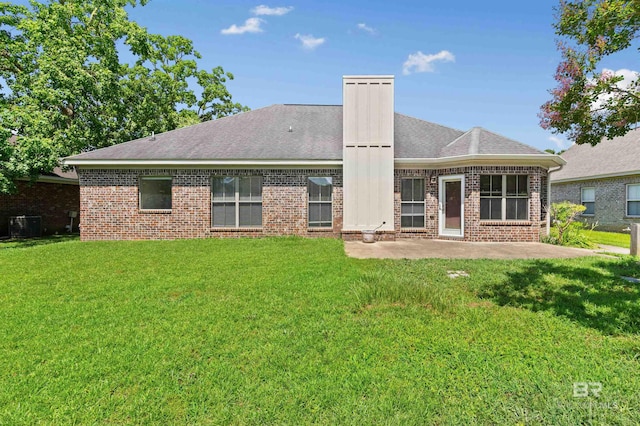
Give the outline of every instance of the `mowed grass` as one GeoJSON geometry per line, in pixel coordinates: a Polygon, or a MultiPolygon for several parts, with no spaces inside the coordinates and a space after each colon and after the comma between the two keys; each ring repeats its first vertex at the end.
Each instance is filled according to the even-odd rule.
{"type": "Polygon", "coordinates": [[[345,257],[341,240],[277,238],[273,239],[80,243],[74,240],[41,245],[0,244],[0,424],[554,424],[636,424],[640,414],[640,286],[623,280],[619,276],[640,277],[640,268],[634,258],[591,258],[541,261],[357,260],[345,257]],[[585,385],[576,383],[602,384],[599,396],[582,397],[585,385]],[[450,270],[467,272],[470,277],[448,278],[450,270]]]}
{"type": "Polygon", "coordinates": [[[630,248],[630,233],[621,233],[607,232],[591,230],[592,231],[585,231],[588,238],[592,241],[597,244],[602,244],[621,247],[626,248],[630,248]]]}

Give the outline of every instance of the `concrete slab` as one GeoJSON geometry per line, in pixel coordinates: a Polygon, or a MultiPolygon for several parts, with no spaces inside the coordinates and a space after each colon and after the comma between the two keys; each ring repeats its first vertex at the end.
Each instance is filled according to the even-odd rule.
{"type": "Polygon", "coordinates": [[[402,259],[438,258],[453,259],[527,259],[572,258],[598,255],[598,250],[592,250],[557,246],[540,243],[486,243],[437,240],[407,239],[392,241],[380,241],[368,244],[358,241],[345,241],[345,250],[348,256],[356,258],[379,258],[402,259]]]}

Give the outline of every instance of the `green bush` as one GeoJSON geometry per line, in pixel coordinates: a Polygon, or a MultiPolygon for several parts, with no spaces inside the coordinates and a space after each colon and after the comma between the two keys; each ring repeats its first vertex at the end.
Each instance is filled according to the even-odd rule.
{"type": "Polygon", "coordinates": [[[586,227],[585,223],[578,221],[577,216],[585,210],[585,206],[572,203],[567,201],[557,203],[553,203],[551,207],[551,213],[553,226],[550,235],[543,240],[549,243],[566,246],[570,246],[588,248],[595,246],[583,231],[586,227]]]}

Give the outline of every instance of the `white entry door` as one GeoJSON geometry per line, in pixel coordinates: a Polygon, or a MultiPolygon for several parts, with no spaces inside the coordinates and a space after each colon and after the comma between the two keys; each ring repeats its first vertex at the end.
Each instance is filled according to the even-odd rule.
{"type": "Polygon", "coordinates": [[[464,175],[452,175],[450,176],[441,176],[439,179],[439,234],[443,236],[451,236],[464,237],[464,175]]]}

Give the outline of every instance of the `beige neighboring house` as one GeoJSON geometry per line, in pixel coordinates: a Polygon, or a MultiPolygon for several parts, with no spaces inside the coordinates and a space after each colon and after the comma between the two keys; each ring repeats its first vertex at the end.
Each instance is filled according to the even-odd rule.
{"type": "Polygon", "coordinates": [[[623,136],[608,140],[604,140],[595,146],[587,145],[574,145],[561,155],[567,163],[561,169],[550,174],[552,189],[552,202],[568,201],[588,207],[581,217],[589,223],[597,225],[598,229],[621,232],[632,223],[640,223],[640,129],[635,129],[623,136]]]}
{"type": "Polygon", "coordinates": [[[548,203],[548,169],[565,163],[559,156],[551,155],[482,128],[461,131],[394,112],[394,76],[344,76],[343,81],[343,105],[274,105],[66,158],[64,162],[78,171],[81,196],[81,239],[157,239],[287,235],[337,237],[347,239],[361,238],[362,231],[378,229],[378,239],[429,238],[475,241],[538,241],[547,224],[545,214],[548,203]]]}

